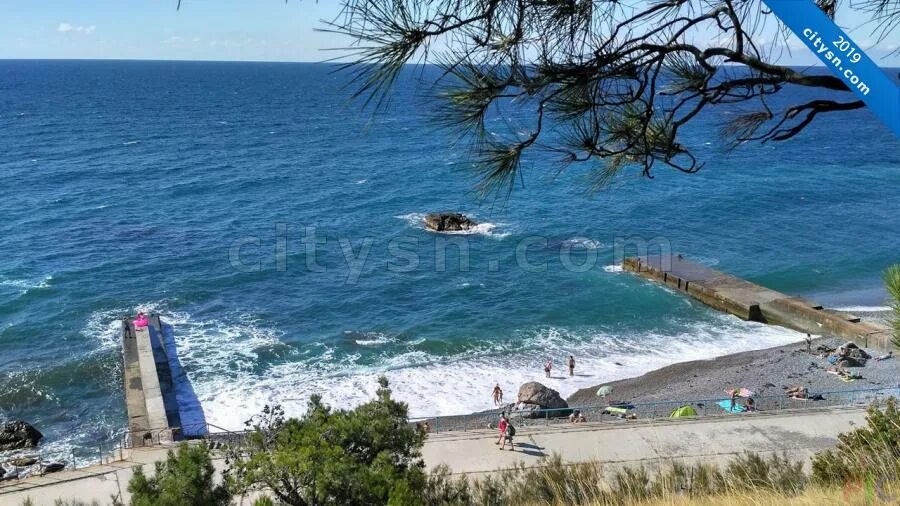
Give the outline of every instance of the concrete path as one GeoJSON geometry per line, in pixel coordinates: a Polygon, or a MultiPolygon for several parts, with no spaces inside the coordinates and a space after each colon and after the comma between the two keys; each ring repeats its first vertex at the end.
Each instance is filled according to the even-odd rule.
{"type": "Polygon", "coordinates": [[[660,419],[613,425],[606,423],[568,424],[546,427],[517,428],[516,451],[499,451],[495,444],[497,432],[487,430],[458,433],[437,434],[430,436],[423,451],[426,462],[430,468],[442,463],[448,465],[453,473],[485,473],[523,463],[527,466],[538,466],[542,457],[557,453],[567,462],[600,461],[608,465],[639,464],[650,466],[675,461],[686,463],[704,462],[722,463],[743,452],[753,452],[765,455],[784,452],[797,459],[807,460],[814,452],[836,445],[838,434],[865,422],[865,411],[857,409],[826,409],[768,415],[762,413],[693,419],[660,419]]]}
{"type": "MultiPolygon", "coordinates": [[[[858,409],[822,409],[773,414],[753,414],[678,420],[662,419],[613,424],[606,423],[566,424],[517,428],[516,451],[499,451],[494,444],[496,432],[487,430],[442,433],[430,435],[422,452],[429,469],[445,463],[455,473],[477,474],[495,471],[521,462],[528,466],[540,466],[542,457],[558,453],[568,462],[601,461],[607,465],[640,464],[650,467],[668,462],[723,462],[745,451],[767,454],[785,452],[798,459],[807,459],[818,450],[834,446],[837,435],[865,422],[865,411],[858,409]]],[[[53,504],[56,499],[77,499],[108,504],[112,495],[128,500],[127,487],[134,465],[145,465],[145,472],[152,472],[152,463],[165,458],[167,448],[133,449],[122,461],[13,482],[0,483],[0,506],[18,506],[29,497],[36,506],[53,504]]],[[[220,472],[224,467],[224,460],[218,459],[213,463],[220,472]]],[[[251,504],[248,499],[237,504],[251,504]]]]}

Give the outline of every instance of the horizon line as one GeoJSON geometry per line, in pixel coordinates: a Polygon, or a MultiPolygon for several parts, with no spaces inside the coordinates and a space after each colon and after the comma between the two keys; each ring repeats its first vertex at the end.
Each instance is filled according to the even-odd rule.
{"type": "MultiPolygon", "coordinates": [[[[332,61],[275,60],[230,60],[208,59],[167,59],[145,58],[77,58],[55,57],[42,58],[4,57],[0,57],[0,61],[74,61],[117,62],[157,62],[164,63],[168,62],[187,63],[266,63],[289,64],[312,64],[335,65],[345,64],[350,62],[332,61]]],[[[806,64],[787,64],[788,67],[823,68],[829,68],[824,65],[806,64]]],[[[405,63],[404,66],[415,66],[422,65],[422,63],[405,63]]],[[[744,66],[740,64],[726,64],[725,66],[744,66]]],[[[878,68],[892,69],[900,67],[880,67],[878,68]]],[[[425,65],[437,65],[432,63],[425,63],[425,65]]]]}

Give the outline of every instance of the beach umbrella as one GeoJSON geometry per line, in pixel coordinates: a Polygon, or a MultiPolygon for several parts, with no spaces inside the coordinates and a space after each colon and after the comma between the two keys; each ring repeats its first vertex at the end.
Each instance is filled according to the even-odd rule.
{"type": "Polygon", "coordinates": [[[597,390],[596,395],[599,397],[605,397],[610,394],[611,394],[613,390],[611,386],[602,386],[597,390]]]}

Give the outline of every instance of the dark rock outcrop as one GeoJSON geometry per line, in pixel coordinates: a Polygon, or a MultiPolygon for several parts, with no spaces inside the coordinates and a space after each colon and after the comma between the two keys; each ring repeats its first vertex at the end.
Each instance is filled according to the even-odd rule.
{"type": "Polygon", "coordinates": [[[12,450],[26,448],[31,448],[35,447],[43,436],[39,431],[29,424],[23,421],[12,421],[4,424],[0,430],[0,451],[12,450]]]}
{"type": "Polygon", "coordinates": [[[871,356],[869,354],[852,342],[848,342],[837,349],[838,360],[837,365],[845,367],[864,367],[871,356]]]}
{"type": "Polygon", "coordinates": [[[478,225],[473,221],[464,215],[459,213],[430,213],[425,216],[424,221],[426,228],[439,232],[467,231],[478,225]]]}
{"type": "Polygon", "coordinates": [[[43,465],[41,469],[42,473],[47,474],[61,471],[66,468],[66,462],[52,462],[43,465]]]}
{"type": "Polygon", "coordinates": [[[534,417],[547,415],[536,412],[539,410],[561,410],[552,412],[549,416],[566,416],[569,414],[568,403],[562,398],[558,392],[538,382],[530,382],[522,385],[519,390],[517,400],[516,411],[534,417]]]}

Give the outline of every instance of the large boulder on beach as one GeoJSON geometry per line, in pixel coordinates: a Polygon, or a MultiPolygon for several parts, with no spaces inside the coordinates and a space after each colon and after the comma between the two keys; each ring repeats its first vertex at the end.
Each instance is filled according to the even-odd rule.
{"type": "Polygon", "coordinates": [[[0,451],[12,450],[35,447],[43,436],[40,432],[31,425],[23,421],[11,421],[4,424],[0,430],[0,451]]]}
{"type": "Polygon", "coordinates": [[[568,408],[568,403],[562,398],[558,392],[538,382],[529,382],[522,385],[519,390],[517,399],[520,406],[525,405],[523,408],[527,408],[535,406],[539,409],[561,409],[568,408]]]}
{"type": "Polygon", "coordinates": [[[429,213],[424,218],[424,222],[426,227],[431,230],[439,232],[468,231],[478,224],[461,213],[429,213]]]}
{"type": "Polygon", "coordinates": [[[871,356],[869,354],[852,342],[848,342],[837,349],[838,360],[837,364],[844,367],[864,367],[871,356]]]}

